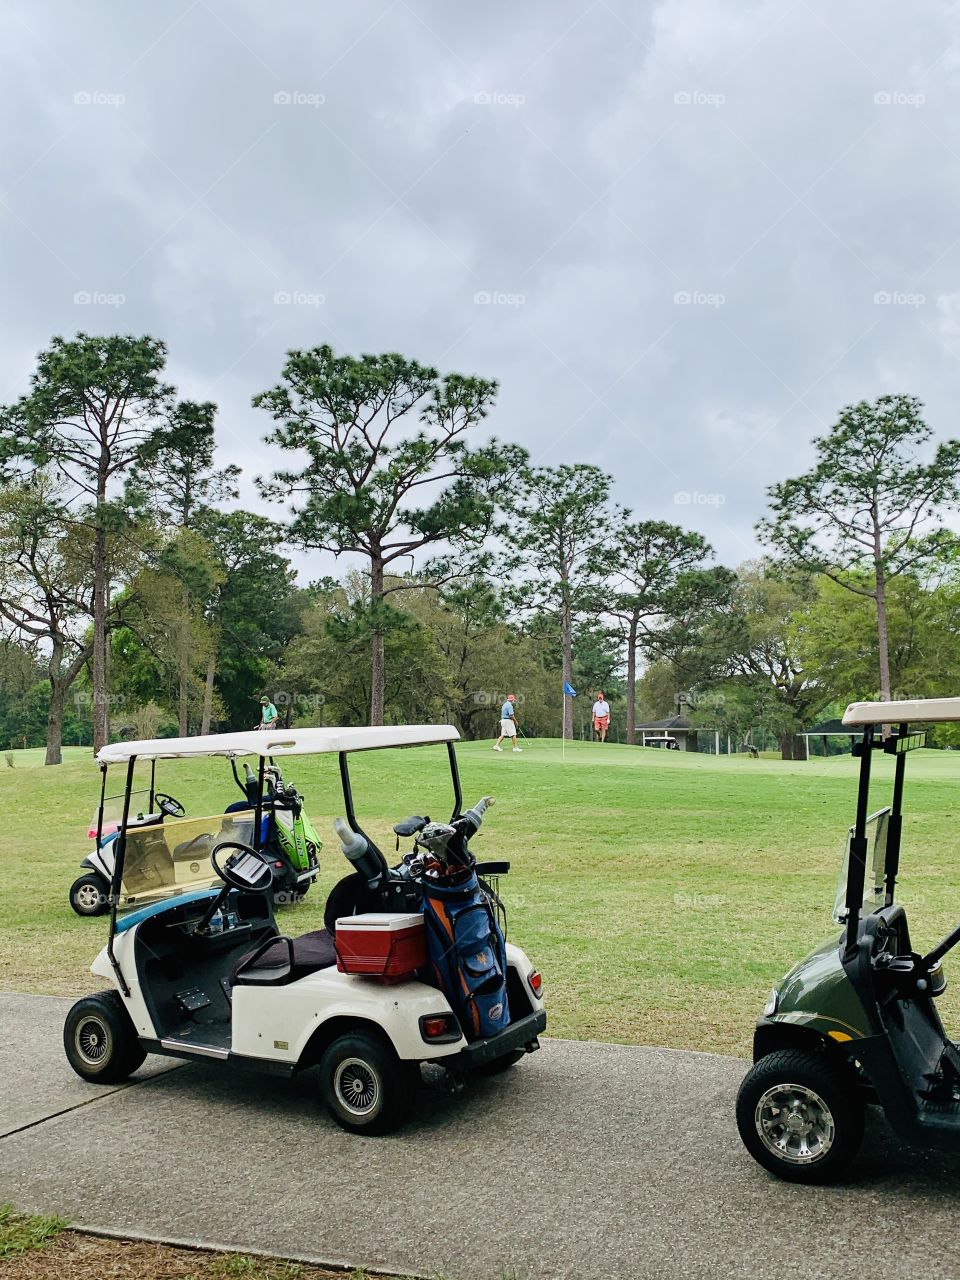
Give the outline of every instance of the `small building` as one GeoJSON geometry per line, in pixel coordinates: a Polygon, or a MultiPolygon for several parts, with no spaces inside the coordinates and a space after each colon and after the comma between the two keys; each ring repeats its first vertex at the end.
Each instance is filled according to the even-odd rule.
{"type": "Polygon", "coordinates": [[[720,754],[720,730],[693,725],[688,718],[678,715],[667,719],[639,724],[635,726],[638,743],[643,746],[657,747],[687,751],[700,751],[699,734],[712,734],[714,739],[714,752],[720,754]]]}
{"type": "Polygon", "coordinates": [[[807,759],[811,757],[811,739],[821,740],[822,751],[813,753],[825,756],[839,753],[830,751],[829,739],[844,739],[843,745],[847,750],[854,739],[859,739],[862,735],[862,727],[852,728],[844,725],[841,719],[836,718],[823,721],[806,730],[798,732],[796,736],[804,739],[807,759]]]}

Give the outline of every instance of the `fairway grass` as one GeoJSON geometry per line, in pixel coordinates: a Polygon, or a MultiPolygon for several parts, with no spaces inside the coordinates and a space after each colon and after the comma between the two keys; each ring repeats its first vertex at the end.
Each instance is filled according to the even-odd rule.
{"type": "MultiPolygon", "coordinates": [[[[498,799],[473,847],[479,859],[509,858],[513,870],[500,886],[509,912],[509,934],[544,972],[550,1034],[746,1055],[765,993],[787,968],[834,928],[830,916],[846,829],[853,817],[857,763],[848,756],[791,763],[581,743],[527,742],[523,754],[494,754],[489,743],[465,743],[459,749],[465,806],[487,793],[498,799]]],[[[17,752],[12,770],[0,762],[0,865],[3,893],[0,915],[0,988],[30,992],[82,994],[98,986],[87,971],[106,934],[104,920],[81,920],[70,910],[66,896],[89,844],[85,833],[98,799],[99,777],[88,750],[72,748],[60,768],[42,768],[42,752],[17,752]]],[[[915,945],[922,951],[960,919],[960,855],[956,816],[960,787],[960,753],[921,751],[908,759],[901,898],[910,912],[915,945]]],[[[447,818],[450,792],[442,748],[356,755],[351,765],[358,816],[392,859],[392,823],[412,813],[447,818]]],[[[330,823],[342,811],[335,757],[289,759],[284,771],[305,796],[307,810],[324,840],[320,884],[302,904],[278,911],[280,929],[293,935],[321,926],[325,894],[349,868],[339,851],[330,823]]],[[[160,762],[157,785],[182,801],[191,815],[220,812],[237,794],[225,760],[160,762]]],[[[892,761],[877,756],[873,808],[888,803],[892,761]]],[[[960,982],[940,1003],[947,1023],[960,1024],[960,982]]],[[[122,786],[122,769],[113,768],[111,791],[122,786]]]]}

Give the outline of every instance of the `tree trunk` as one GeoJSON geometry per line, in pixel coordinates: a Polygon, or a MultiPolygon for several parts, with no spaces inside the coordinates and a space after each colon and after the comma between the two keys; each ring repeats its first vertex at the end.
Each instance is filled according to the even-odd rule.
{"type": "MultiPolygon", "coordinates": [[[[572,685],[573,667],[572,644],[572,612],[569,601],[565,600],[562,609],[562,677],[564,682],[572,685]]],[[[563,698],[563,716],[562,735],[564,740],[573,740],[573,700],[564,693],[563,698]]]]}
{"type": "Polygon", "coordinates": [[[630,621],[628,636],[626,662],[626,741],[628,745],[634,745],[636,740],[636,667],[638,620],[634,615],[630,621]]]}
{"type": "Polygon", "coordinates": [[[212,646],[208,659],[205,680],[200,735],[209,735],[212,716],[213,697],[217,658],[216,646],[212,646]]]}
{"type": "Polygon", "coordinates": [[[791,730],[778,734],[778,740],[782,761],[793,761],[796,757],[795,749],[796,745],[795,735],[791,730]]]}
{"type": "Polygon", "coordinates": [[[51,654],[49,675],[50,693],[47,720],[45,765],[49,766],[62,764],[62,745],[63,725],[66,685],[54,672],[59,669],[60,659],[56,646],[51,654]]]}
{"type": "MultiPolygon", "coordinates": [[[[93,700],[92,705],[93,733],[93,751],[95,755],[108,742],[109,734],[106,669],[106,639],[107,589],[106,536],[102,523],[102,512],[98,511],[94,545],[94,569],[92,667],[93,700]]],[[[98,508],[101,500],[98,494],[98,508]]]]}
{"type": "Polygon", "coordinates": [[[178,642],[180,653],[178,664],[178,732],[180,737],[187,737],[189,733],[189,683],[191,672],[191,660],[189,626],[190,597],[187,587],[183,585],[181,595],[183,615],[178,642]]]}
{"type": "MultiPolygon", "coordinates": [[[[889,702],[891,695],[891,688],[889,658],[889,640],[887,618],[886,585],[886,576],[883,558],[882,532],[879,519],[877,503],[874,499],[871,510],[875,592],[881,695],[881,700],[889,702]]],[[[882,731],[885,737],[889,731],[887,726],[883,726],[882,731]]]]}
{"type": "Polygon", "coordinates": [[[179,676],[178,701],[178,733],[181,738],[189,736],[189,687],[186,675],[182,671],[179,676]]]}
{"type": "Polygon", "coordinates": [[[889,644],[885,576],[882,565],[878,562],[876,566],[876,604],[881,694],[881,700],[889,701],[891,697],[891,686],[889,656],[889,644]]]}
{"type": "Polygon", "coordinates": [[[383,561],[377,556],[371,556],[370,578],[371,582],[371,608],[374,619],[374,627],[371,637],[371,689],[370,722],[371,726],[382,726],[384,722],[385,662],[381,609],[383,602],[384,574],[383,561]]]}

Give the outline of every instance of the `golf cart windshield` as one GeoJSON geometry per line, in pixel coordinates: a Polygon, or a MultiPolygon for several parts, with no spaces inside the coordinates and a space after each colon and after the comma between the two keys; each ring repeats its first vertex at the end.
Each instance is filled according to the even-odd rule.
{"type": "MultiPolygon", "coordinates": [[[[891,809],[887,807],[873,814],[867,819],[865,832],[868,844],[863,899],[863,914],[868,914],[882,907],[885,901],[885,872],[887,837],[891,809]]],[[[833,917],[837,923],[843,923],[847,919],[846,895],[851,845],[855,827],[851,826],[848,831],[837,889],[833,917]]]]}
{"type": "Polygon", "coordinates": [[[213,848],[221,842],[230,841],[252,844],[255,814],[247,809],[241,812],[183,819],[168,819],[155,825],[128,828],[122,880],[122,906],[134,906],[191,890],[220,885],[220,881],[212,868],[210,859],[213,848]]]}
{"type": "MultiPolygon", "coordinates": [[[[113,796],[105,796],[103,802],[103,837],[116,833],[122,821],[124,806],[124,795],[121,793],[113,796]]],[[[131,792],[130,811],[129,822],[131,826],[149,820],[152,816],[149,808],[152,794],[149,788],[143,788],[131,792]]],[[[98,834],[99,808],[93,811],[87,833],[89,838],[94,839],[98,834]]]]}

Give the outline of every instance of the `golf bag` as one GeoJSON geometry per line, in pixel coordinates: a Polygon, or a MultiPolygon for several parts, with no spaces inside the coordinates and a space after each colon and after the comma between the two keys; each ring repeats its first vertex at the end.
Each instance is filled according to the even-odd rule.
{"type": "Polygon", "coordinates": [[[421,880],[428,960],[439,986],[457,1015],[466,1038],[472,1040],[490,1036],[504,1029],[510,1021],[506,981],[507,972],[505,943],[492,906],[480,887],[474,867],[470,866],[442,876],[423,876],[421,880]]]}

